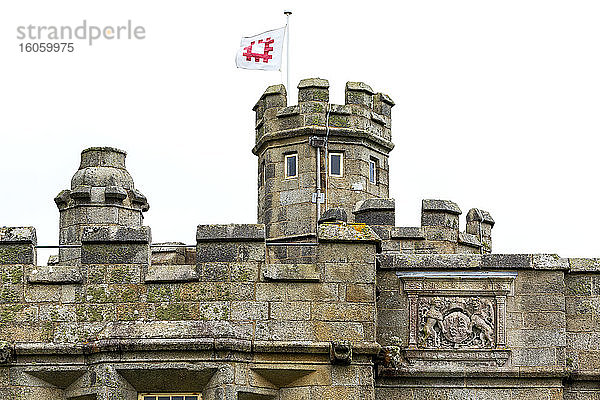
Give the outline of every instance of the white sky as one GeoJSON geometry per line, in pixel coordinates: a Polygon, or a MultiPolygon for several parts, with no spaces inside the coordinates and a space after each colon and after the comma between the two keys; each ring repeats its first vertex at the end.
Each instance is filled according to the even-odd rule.
{"type": "Polygon", "coordinates": [[[495,219],[494,253],[547,252],[563,256],[600,257],[599,119],[600,101],[600,5],[599,1],[561,0],[338,2],[316,1],[284,2],[116,1],[23,0],[0,3],[0,225],[36,227],[40,244],[58,244],[58,211],[52,199],[60,190],[68,188],[83,148],[111,145],[128,151],[127,166],[138,188],[148,197],[151,207],[144,222],[152,228],[154,241],[176,240],[194,244],[197,223],[254,223],[256,219],[256,157],[250,153],[254,139],[252,107],[267,86],[281,81],[281,73],[238,70],[233,63],[240,38],[284,25],[283,9],[291,8],[291,80],[294,105],[297,81],[306,77],[329,78],[332,103],[342,103],[345,81],[363,81],[394,98],[393,139],[396,146],[390,159],[390,196],[396,198],[398,226],[419,226],[421,198],[438,198],[456,201],[465,215],[472,206],[488,210],[495,219]],[[20,25],[80,25],[83,19],[100,26],[125,24],[128,20],[147,29],[145,41],[76,42],[74,54],[20,54],[15,29],[20,25]]]}

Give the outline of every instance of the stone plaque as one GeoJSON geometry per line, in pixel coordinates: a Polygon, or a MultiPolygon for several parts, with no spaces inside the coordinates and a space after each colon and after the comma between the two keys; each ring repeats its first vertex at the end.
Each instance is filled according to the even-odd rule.
{"type": "Polygon", "coordinates": [[[481,297],[424,297],[419,297],[418,304],[419,311],[418,332],[418,347],[433,348],[495,348],[495,298],[481,297]]]}
{"type": "Polygon", "coordinates": [[[412,356],[419,358],[425,356],[432,359],[472,359],[478,362],[493,362],[501,365],[507,360],[509,351],[506,347],[505,327],[506,315],[506,296],[510,294],[516,273],[474,272],[444,272],[397,272],[403,283],[403,288],[409,299],[409,345],[406,352],[408,359],[412,356]],[[461,352],[450,358],[448,351],[461,352]],[[436,351],[440,352],[439,356],[434,355],[436,351]]]}

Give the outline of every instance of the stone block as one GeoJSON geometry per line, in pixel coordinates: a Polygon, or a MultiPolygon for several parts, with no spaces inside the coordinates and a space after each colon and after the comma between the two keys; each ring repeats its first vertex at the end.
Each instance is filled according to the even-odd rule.
{"type": "Polygon", "coordinates": [[[325,211],[319,219],[319,223],[328,222],[347,222],[348,217],[345,209],[341,208],[332,208],[325,211]]]}
{"type": "Polygon", "coordinates": [[[150,264],[150,247],[146,244],[109,243],[104,243],[96,244],[88,242],[82,244],[81,251],[81,264],[150,264]]]}
{"type": "Polygon", "coordinates": [[[267,88],[261,97],[261,99],[264,99],[264,104],[265,110],[270,108],[285,107],[287,106],[287,95],[285,86],[281,84],[276,85],[272,85],[267,88]]]}
{"type": "Polygon", "coordinates": [[[346,291],[345,300],[348,302],[375,302],[375,289],[373,285],[369,284],[362,284],[358,283],[356,284],[350,284],[346,285],[346,291]]]}
{"type": "Polygon", "coordinates": [[[275,282],[273,283],[256,283],[256,300],[261,301],[282,301],[286,300],[286,296],[287,290],[289,283],[284,283],[275,282]]]}
{"type": "Polygon", "coordinates": [[[205,242],[220,241],[224,242],[245,241],[264,241],[265,237],[265,228],[264,224],[238,224],[214,225],[198,225],[197,229],[196,238],[198,242],[205,242]]]}
{"type": "Polygon", "coordinates": [[[374,92],[372,88],[368,85],[362,82],[347,82],[345,89],[345,104],[348,105],[354,104],[355,105],[361,105],[369,108],[373,108],[373,96],[374,92]]]}
{"type": "Polygon", "coordinates": [[[565,294],[567,296],[592,296],[592,277],[588,275],[574,275],[570,274],[565,276],[566,291],[565,294]]]}
{"type": "Polygon", "coordinates": [[[258,281],[259,273],[259,263],[255,262],[241,262],[239,263],[230,263],[229,267],[230,269],[231,281],[238,282],[253,282],[258,281]]]}
{"type": "Polygon", "coordinates": [[[332,303],[317,303],[312,305],[311,316],[312,320],[335,321],[362,321],[373,322],[375,317],[375,312],[374,305],[364,304],[332,303]]]}
{"type": "MultiPolygon", "coordinates": [[[[320,242],[354,242],[358,244],[362,243],[367,244],[378,244],[381,240],[373,230],[368,225],[362,224],[324,223],[319,225],[318,230],[318,237],[320,242]]],[[[356,251],[364,252],[370,255],[370,252],[363,247],[355,247],[356,251]]],[[[347,250],[349,249],[343,246],[335,246],[347,250]]]]}
{"type": "Polygon", "coordinates": [[[424,233],[421,227],[394,227],[390,232],[390,239],[404,239],[421,240],[425,239],[424,233]]]}
{"type": "Polygon", "coordinates": [[[238,246],[234,243],[198,243],[196,251],[197,263],[216,262],[232,262],[236,261],[238,252],[238,246]]]}
{"type": "Polygon", "coordinates": [[[368,264],[337,263],[336,263],[324,263],[325,271],[325,282],[337,282],[360,283],[366,284],[375,282],[375,267],[374,263],[368,264]]]}
{"type": "Polygon", "coordinates": [[[393,100],[387,95],[383,93],[378,93],[374,95],[373,104],[373,108],[374,112],[386,117],[391,118],[391,109],[395,104],[393,100]]]}
{"type": "Polygon", "coordinates": [[[557,361],[556,356],[556,349],[552,347],[529,348],[514,348],[512,352],[512,363],[516,366],[535,366],[539,367],[556,365],[557,361]]]}
{"type": "Polygon", "coordinates": [[[343,341],[358,342],[364,340],[365,336],[364,331],[363,324],[358,322],[347,322],[325,321],[313,321],[312,324],[315,340],[322,341],[343,341]]]}
{"type": "Polygon", "coordinates": [[[285,302],[270,302],[270,311],[269,318],[279,320],[310,320],[310,313],[311,303],[307,301],[287,301],[285,302]]]}
{"type": "Polygon", "coordinates": [[[459,229],[459,223],[458,216],[462,213],[459,207],[453,202],[445,200],[426,199],[422,201],[421,226],[441,226],[457,230],[459,229]]]}
{"type": "Polygon", "coordinates": [[[145,282],[177,282],[196,281],[199,279],[199,275],[195,265],[150,265],[147,270],[145,278],[145,282]]]}
{"type": "Polygon", "coordinates": [[[27,285],[25,290],[24,295],[25,302],[33,303],[44,302],[59,302],[61,297],[61,286],[57,285],[27,285]]]}
{"type": "Polygon", "coordinates": [[[509,347],[515,347],[530,348],[528,349],[556,346],[566,346],[566,334],[564,328],[553,329],[552,327],[544,329],[537,328],[532,330],[527,330],[523,329],[519,330],[507,330],[507,343],[509,347]]]}
{"type": "Polygon", "coordinates": [[[321,273],[317,265],[318,264],[297,264],[264,264],[263,274],[264,280],[279,281],[313,282],[317,282],[321,280],[321,273]]]}
{"type": "Polygon", "coordinates": [[[138,227],[128,227],[110,226],[94,227],[90,226],[83,229],[83,233],[81,239],[82,243],[123,243],[127,244],[134,243],[142,243],[147,244],[151,243],[151,231],[149,227],[142,226],[138,227]]]}
{"type": "Polygon", "coordinates": [[[566,316],[564,312],[550,312],[547,311],[543,312],[527,312],[523,314],[523,329],[552,329],[561,330],[565,328],[566,322],[566,316]]]}
{"type": "Polygon", "coordinates": [[[209,262],[201,264],[201,274],[200,279],[203,281],[214,281],[223,282],[229,280],[229,268],[230,264],[222,262],[209,262]]]}
{"type": "Polygon", "coordinates": [[[29,270],[27,278],[29,283],[34,284],[57,284],[82,283],[83,278],[79,267],[75,266],[37,266],[29,270]]]}
{"type": "Polygon", "coordinates": [[[37,241],[35,228],[31,227],[0,227],[0,265],[15,264],[36,264],[36,252],[35,248],[37,241]]]}
{"type": "Polygon", "coordinates": [[[339,286],[335,283],[305,283],[299,284],[291,283],[287,285],[287,300],[292,301],[337,301],[344,295],[339,292],[339,286]]]}
{"type": "Polygon", "coordinates": [[[231,320],[265,320],[269,319],[269,302],[261,302],[235,301],[231,303],[231,320]]]}
{"type": "Polygon", "coordinates": [[[276,341],[295,341],[293,340],[307,341],[316,340],[310,321],[268,320],[270,321],[257,321],[255,335],[256,340],[276,341]]]}
{"type": "Polygon", "coordinates": [[[298,85],[298,103],[310,101],[329,102],[329,84],[328,80],[319,78],[302,79],[298,85]]]}
{"type": "Polygon", "coordinates": [[[356,203],[353,213],[355,217],[355,222],[360,223],[365,223],[369,225],[386,225],[395,226],[395,199],[370,198],[370,199],[363,200],[356,203]]]}
{"type": "Polygon", "coordinates": [[[552,293],[560,296],[564,296],[565,286],[564,273],[561,271],[520,271],[515,283],[515,289],[517,293],[522,294],[547,293],[552,293]]]}

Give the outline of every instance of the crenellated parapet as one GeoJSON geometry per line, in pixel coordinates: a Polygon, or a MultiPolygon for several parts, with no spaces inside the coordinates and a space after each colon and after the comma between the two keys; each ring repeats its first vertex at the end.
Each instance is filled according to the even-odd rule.
{"type": "Polygon", "coordinates": [[[256,115],[256,140],[253,153],[258,156],[258,223],[265,223],[267,239],[280,239],[298,236],[315,238],[318,221],[325,211],[334,208],[344,209],[353,223],[355,203],[373,198],[386,199],[389,194],[389,153],[394,147],[391,134],[391,109],[394,104],[390,97],[382,93],[377,93],[367,84],[360,82],[347,82],[345,89],[345,104],[339,105],[329,103],[329,81],[319,78],[302,79],[298,85],[298,104],[288,106],[286,88],[282,85],[274,85],[267,88],[253,109],[256,115]]]}
{"type": "Polygon", "coordinates": [[[422,200],[421,221],[421,227],[395,227],[395,208],[393,199],[368,199],[357,203],[354,213],[356,222],[364,223],[372,227],[382,239],[382,247],[384,252],[388,251],[423,254],[428,253],[446,254],[465,253],[492,253],[492,229],[494,225],[494,221],[489,212],[475,208],[470,209],[466,217],[466,227],[465,231],[460,231],[460,216],[462,212],[457,204],[449,200],[427,199],[422,200]]]}
{"type": "Polygon", "coordinates": [[[330,135],[342,135],[366,138],[385,148],[389,153],[393,148],[391,133],[391,109],[395,104],[387,94],[374,92],[370,86],[362,82],[347,82],[345,89],[345,105],[329,104],[329,80],[318,78],[302,79],[298,85],[298,105],[287,106],[287,93],[284,85],[274,85],[267,88],[253,109],[256,114],[256,145],[253,151],[257,156],[265,144],[271,140],[305,134],[309,130],[311,134],[325,135],[328,126],[330,135]]]}

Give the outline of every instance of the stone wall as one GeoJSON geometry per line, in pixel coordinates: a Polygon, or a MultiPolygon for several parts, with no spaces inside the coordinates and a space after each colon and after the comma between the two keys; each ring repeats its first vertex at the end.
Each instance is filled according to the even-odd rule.
{"type": "Polygon", "coordinates": [[[80,265],[37,266],[33,263],[35,231],[31,228],[5,229],[0,237],[0,335],[1,339],[0,393],[8,398],[63,399],[136,399],[138,393],[153,391],[201,392],[205,399],[223,399],[374,398],[372,357],[380,350],[376,343],[375,278],[376,238],[365,225],[329,224],[320,232],[315,264],[280,264],[266,262],[264,225],[199,225],[197,231],[196,264],[155,265],[149,264],[151,238],[149,228],[88,227],[83,230],[80,265]]]}
{"type": "Polygon", "coordinates": [[[566,365],[571,371],[572,378],[567,383],[565,394],[565,400],[583,400],[600,398],[600,336],[600,259],[569,259],[570,273],[565,276],[566,289],[565,293],[567,342],[566,365]]]}
{"type": "Polygon", "coordinates": [[[598,260],[569,260],[550,255],[408,255],[398,253],[378,254],[377,288],[378,330],[377,340],[386,350],[379,365],[376,391],[378,398],[428,398],[426,393],[441,399],[470,398],[542,398],[589,399],[599,395],[596,337],[598,329],[595,286],[598,269],[598,260]],[[478,312],[486,304],[490,305],[490,314],[478,312]],[[492,343],[485,338],[488,327],[492,343]],[[477,309],[470,308],[470,304],[478,304],[477,309]]]}

